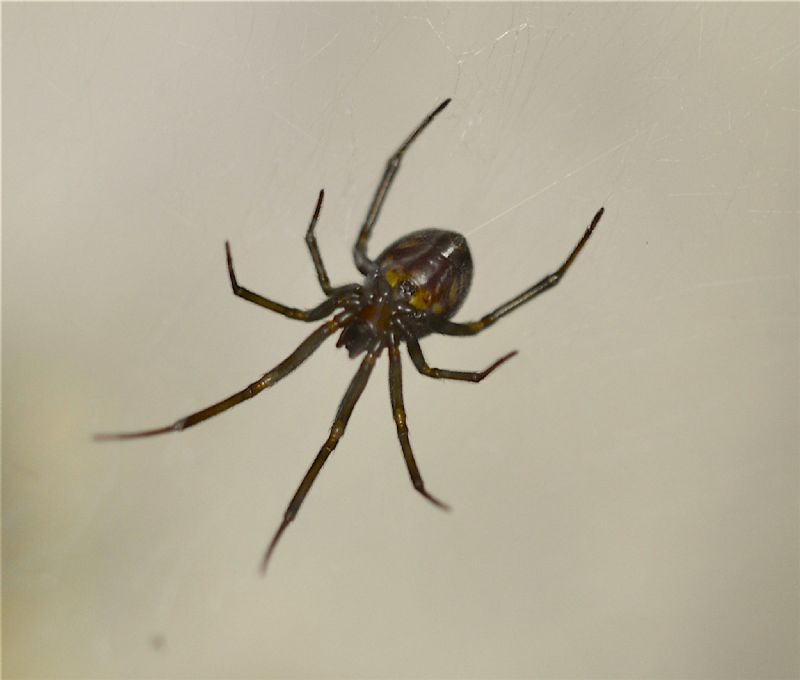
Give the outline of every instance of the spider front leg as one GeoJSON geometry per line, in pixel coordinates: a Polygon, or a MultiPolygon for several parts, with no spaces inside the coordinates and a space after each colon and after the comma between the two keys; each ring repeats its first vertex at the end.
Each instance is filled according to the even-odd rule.
{"type": "Polygon", "coordinates": [[[320,213],[324,197],[324,189],[321,189],[319,194],[316,206],[306,233],[305,240],[311,256],[320,285],[325,295],[330,296],[333,292],[319,249],[314,232],[320,213]]]}
{"type": "Polygon", "coordinates": [[[479,320],[466,323],[459,323],[446,320],[439,320],[434,323],[435,332],[447,335],[472,335],[477,334],[517,308],[542,293],[558,284],[592,234],[604,212],[602,206],[595,215],[579,242],[559,268],[553,273],[548,275],[513,299],[505,303],[479,320]]]}
{"type": "Polygon", "coordinates": [[[400,351],[396,339],[393,339],[389,347],[389,376],[390,396],[394,420],[396,425],[397,433],[411,481],[416,490],[433,504],[445,510],[450,510],[449,506],[433,496],[426,490],[410,444],[403,397],[402,382],[402,371],[400,351]]]}
{"type": "Polygon", "coordinates": [[[374,269],[374,264],[368,257],[366,253],[367,244],[384,202],[399,167],[404,154],[412,143],[419,135],[452,100],[448,98],[438,105],[422,122],[400,146],[390,158],[387,163],[383,176],[378,186],[354,247],[354,257],[356,266],[362,274],[367,275],[374,269]]]}
{"type": "Polygon", "coordinates": [[[273,552],[281,536],[290,523],[294,520],[306,496],[329,456],[336,447],[345,430],[351,414],[367,383],[377,358],[381,350],[379,348],[368,353],[363,360],[356,374],[350,384],[340,404],[328,437],[307,472],[285,511],[284,518],[269,544],[262,560],[260,570],[263,575],[273,552]]]}
{"type": "Polygon", "coordinates": [[[146,437],[176,431],[184,430],[221,413],[236,405],[253,397],[285,377],[299,366],[329,337],[349,321],[349,314],[343,314],[338,317],[325,323],[302,342],[292,354],[270,371],[244,389],[219,402],[178,420],[167,426],[148,430],[124,433],[102,434],[93,435],[96,441],[119,440],[146,437]]]}
{"type": "MultiPolygon", "coordinates": [[[[337,307],[341,306],[346,298],[358,292],[361,287],[357,284],[352,284],[333,289],[328,286],[330,294],[328,298],[312,309],[304,310],[289,307],[264,297],[238,284],[234,270],[229,242],[225,242],[227,266],[232,289],[234,294],[253,303],[290,318],[307,322],[320,320],[333,312],[337,307]]],[[[316,210],[315,217],[318,213],[319,202],[316,210]]],[[[312,230],[314,225],[314,219],[312,219],[312,230]]]]}
{"type": "Polygon", "coordinates": [[[430,367],[427,363],[417,340],[413,335],[407,335],[405,339],[411,359],[418,371],[422,374],[432,378],[459,380],[479,383],[502,364],[517,354],[516,350],[506,354],[484,370],[474,372],[444,369],[430,367]]]}

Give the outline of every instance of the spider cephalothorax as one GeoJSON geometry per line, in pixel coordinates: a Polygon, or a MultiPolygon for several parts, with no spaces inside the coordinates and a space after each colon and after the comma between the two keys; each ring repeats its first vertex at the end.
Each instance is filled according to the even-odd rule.
{"type": "Polygon", "coordinates": [[[451,102],[448,98],[426,117],[389,160],[354,247],[355,264],[365,278],[363,283],[332,287],[321,258],[314,233],[325,193],[321,191],[305,238],[326,300],[310,310],[291,308],[264,297],[237,284],[229,244],[225,243],[228,271],[234,294],[258,305],[293,319],[316,322],[340,310],[302,342],[289,357],[244,389],[219,402],[164,427],[138,432],[96,435],[96,439],[132,439],[186,429],[252,397],[279,381],[305,361],[327,338],[341,330],[337,346],[346,348],[351,358],[366,353],[341,402],[330,433],[289,504],[283,518],[264,555],[261,566],[263,572],[282,533],[293,520],[311,486],[343,434],[354,407],[366,385],[377,358],[388,348],[390,397],[397,433],[412,483],[419,492],[438,507],[448,507],[426,491],[410,445],[403,398],[399,345],[405,341],[412,361],[419,373],[436,378],[479,382],[517,352],[507,354],[482,371],[461,371],[429,367],[417,340],[433,332],[448,335],[473,335],[559,282],[592,233],[604,211],[600,208],[581,239],[557,270],[477,321],[459,324],[450,320],[462,305],[470,288],[474,268],[466,239],[459,233],[437,229],[426,229],[410,233],[387,247],[373,262],[365,252],[372,231],[405,151],[425,127],[451,102]]]}

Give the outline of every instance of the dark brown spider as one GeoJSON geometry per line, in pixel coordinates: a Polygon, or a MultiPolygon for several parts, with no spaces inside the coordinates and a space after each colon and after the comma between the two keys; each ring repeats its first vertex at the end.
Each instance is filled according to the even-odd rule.
{"type": "Polygon", "coordinates": [[[228,271],[234,294],[286,317],[314,322],[342,309],[301,343],[291,355],[248,387],[217,403],[181,419],[168,426],[139,432],[95,435],[96,440],[115,440],[145,437],[187,429],[252,397],[284,378],[310,356],[329,336],[342,329],[336,347],[346,346],[351,358],[366,353],[340,404],[330,433],[289,503],[283,519],[265,553],[261,565],[262,574],[281,535],[296,516],[312,484],[342,436],[355,405],[363,391],[378,357],[388,347],[390,396],[397,433],[413,487],[437,507],[450,509],[426,490],[410,445],[402,389],[400,345],[403,341],[417,370],[428,377],[479,382],[517,352],[503,356],[483,371],[476,372],[431,368],[425,359],[417,339],[434,332],[446,335],[475,335],[531,299],[556,285],[584,246],[603,214],[603,207],[596,213],[585,233],[560,268],[477,321],[460,323],[449,320],[463,304],[470,288],[473,266],[466,239],[459,233],[429,228],[411,233],[390,245],[373,261],[366,254],[367,243],[406,149],[450,101],[446,99],[423,120],[390,158],[354,247],[355,265],[365,277],[363,283],[332,287],[320,255],[314,232],[325,193],[321,191],[305,238],[326,300],[310,310],[291,308],[266,298],[239,285],[234,272],[229,244],[225,242],[228,271]]]}

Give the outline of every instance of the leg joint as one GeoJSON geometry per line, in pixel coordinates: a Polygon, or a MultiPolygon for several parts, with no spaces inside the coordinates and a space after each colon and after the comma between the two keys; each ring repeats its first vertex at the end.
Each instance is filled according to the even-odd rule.
{"type": "Polygon", "coordinates": [[[396,425],[398,433],[404,434],[408,434],[406,415],[403,409],[396,406],[393,411],[394,418],[396,425]]]}
{"type": "Polygon", "coordinates": [[[335,445],[344,434],[345,426],[341,421],[338,420],[334,422],[331,428],[330,434],[326,445],[335,445]]]}

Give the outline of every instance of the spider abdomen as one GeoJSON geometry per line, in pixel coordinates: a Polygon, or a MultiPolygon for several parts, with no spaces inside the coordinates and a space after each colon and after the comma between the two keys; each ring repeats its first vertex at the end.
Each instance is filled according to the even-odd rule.
{"type": "Polygon", "coordinates": [[[381,277],[387,282],[392,292],[393,301],[397,304],[404,304],[421,313],[445,319],[452,317],[462,305],[470,288],[473,270],[472,260],[465,237],[459,233],[437,229],[425,229],[408,234],[387,247],[376,260],[381,277]]]}

